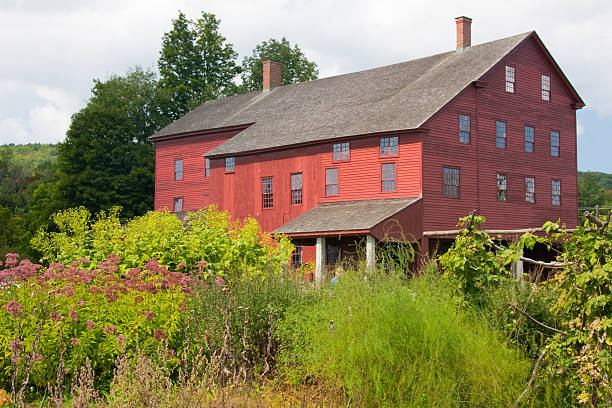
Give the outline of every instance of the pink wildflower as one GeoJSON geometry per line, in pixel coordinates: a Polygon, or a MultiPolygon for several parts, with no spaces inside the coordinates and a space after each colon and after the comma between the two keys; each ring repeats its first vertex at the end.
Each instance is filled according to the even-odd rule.
{"type": "Polygon", "coordinates": [[[14,339],[9,343],[9,347],[12,352],[14,352],[18,353],[23,349],[24,345],[24,344],[19,341],[18,339],[14,339]]]}
{"type": "Polygon", "coordinates": [[[163,339],[167,339],[168,337],[167,333],[162,329],[156,329],[153,334],[154,339],[158,341],[160,341],[163,339]]]}
{"type": "Polygon", "coordinates": [[[141,303],[144,299],[143,297],[139,295],[134,298],[134,303],[137,304],[141,303]]]}
{"type": "Polygon", "coordinates": [[[70,346],[76,346],[80,344],[80,340],[77,338],[71,338],[70,344],[72,345],[70,346]]]}
{"type": "Polygon", "coordinates": [[[117,338],[116,340],[119,347],[123,347],[125,344],[127,340],[127,338],[124,334],[120,334],[117,338]]]}
{"type": "Polygon", "coordinates": [[[70,285],[63,287],[63,292],[65,297],[70,297],[74,296],[75,293],[73,287],[70,285]]]}
{"type": "Polygon", "coordinates": [[[180,262],[178,265],[178,269],[183,269],[185,268],[185,264],[184,262],[180,262]]]}
{"type": "Polygon", "coordinates": [[[55,311],[50,312],[50,316],[49,317],[51,321],[58,321],[62,320],[62,318],[58,312],[54,310],[55,311]]]}
{"type": "Polygon", "coordinates": [[[206,261],[200,261],[196,263],[196,266],[199,268],[206,268],[207,266],[207,265],[206,261]]]}
{"type": "Polygon", "coordinates": [[[42,360],[43,358],[43,356],[42,355],[38,353],[34,353],[33,360],[34,362],[38,362],[42,360]]]}
{"type": "Polygon", "coordinates": [[[96,326],[96,324],[90,320],[87,320],[86,325],[89,330],[90,328],[90,330],[95,328],[96,326]]]}
{"type": "Polygon", "coordinates": [[[69,311],[69,316],[71,320],[76,321],[78,320],[78,314],[77,310],[73,310],[75,309],[69,311]]]}
{"type": "Polygon", "coordinates": [[[215,278],[215,284],[219,287],[223,286],[225,283],[224,279],[220,276],[217,276],[216,280],[215,278]]]}
{"type": "Polygon", "coordinates": [[[77,304],[78,304],[79,307],[81,307],[85,305],[85,304],[84,300],[79,300],[77,304]]]}
{"type": "Polygon", "coordinates": [[[145,311],[144,314],[146,319],[151,321],[153,320],[155,315],[154,311],[145,311]]]}
{"type": "Polygon", "coordinates": [[[106,334],[111,335],[115,333],[116,329],[116,327],[112,325],[109,325],[105,326],[103,330],[104,330],[106,334]]]}
{"type": "MultiPolygon", "coordinates": [[[[4,308],[6,312],[10,313],[13,317],[14,318],[18,317],[22,315],[22,313],[21,309],[23,309],[23,306],[14,299],[11,299],[5,306],[4,308]]],[[[10,255],[12,254],[6,254],[8,255],[6,256],[10,255]]]]}
{"type": "Polygon", "coordinates": [[[90,261],[89,258],[86,257],[82,257],[78,259],[78,262],[82,264],[88,263],[90,261]]]}
{"type": "Polygon", "coordinates": [[[17,260],[19,257],[19,255],[15,253],[8,253],[4,256],[6,257],[5,266],[7,268],[11,268],[17,265],[17,260]]]}

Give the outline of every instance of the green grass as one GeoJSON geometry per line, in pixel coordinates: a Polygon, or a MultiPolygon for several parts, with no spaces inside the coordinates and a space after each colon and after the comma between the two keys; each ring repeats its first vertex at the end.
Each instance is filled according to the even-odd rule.
{"type": "Polygon", "coordinates": [[[482,318],[457,308],[451,295],[438,278],[428,277],[407,281],[397,278],[365,279],[347,274],[334,289],[323,288],[318,301],[309,306],[296,309],[289,313],[280,329],[285,341],[279,358],[286,377],[301,381],[321,381],[343,388],[355,404],[382,406],[491,407],[511,405],[525,386],[530,374],[531,362],[501,341],[497,332],[489,329],[482,318]],[[330,327],[330,319],[334,324],[334,331],[330,327]]]}

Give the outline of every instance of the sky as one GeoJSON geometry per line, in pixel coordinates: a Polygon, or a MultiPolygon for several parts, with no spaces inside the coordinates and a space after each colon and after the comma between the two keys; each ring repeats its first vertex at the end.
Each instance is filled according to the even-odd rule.
{"type": "Polygon", "coordinates": [[[455,48],[456,35],[454,18],[463,15],[472,18],[472,44],[477,44],[532,30],[536,31],[587,105],[577,113],[579,170],[612,172],[612,141],[608,136],[612,125],[612,0],[515,0],[511,2],[495,0],[419,0],[219,0],[0,0],[0,143],[55,143],[63,140],[72,115],[86,105],[95,79],[104,80],[114,74],[124,74],[135,65],[155,71],[163,34],[171,29],[171,23],[180,10],[193,20],[203,11],[213,13],[221,20],[220,31],[234,46],[242,61],[263,40],[285,38],[299,46],[309,59],[317,63],[321,77],[353,72],[449,51],[455,48]]]}

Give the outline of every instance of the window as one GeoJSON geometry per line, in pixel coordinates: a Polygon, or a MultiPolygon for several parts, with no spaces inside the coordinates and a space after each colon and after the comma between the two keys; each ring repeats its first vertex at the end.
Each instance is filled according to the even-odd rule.
{"type": "Polygon", "coordinates": [[[295,174],[291,174],[291,204],[302,204],[302,173],[297,173],[295,174]]]}
{"type": "Polygon", "coordinates": [[[526,202],[530,203],[534,203],[535,201],[535,181],[533,177],[525,177],[525,198],[526,202]]]}
{"type": "Polygon", "coordinates": [[[496,147],[499,148],[505,149],[506,147],[506,123],[504,122],[497,121],[496,124],[496,147]]]}
{"type": "Polygon", "coordinates": [[[328,196],[334,195],[338,195],[338,168],[330,168],[326,170],[326,187],[325,194],[328,196]]]}
{"type": "Polygon", "coordinates": [[[461,143],[465,143],[469,144],[470,142],[470,116],[461,114],[459,116],[459,139],[461,143]]]}
{"type": "Polygon", "coordinates": [[[273,208],[273,181],[272,177],[263,177],[262,180],[262,208],[266,209],[267,208],[273,208]]]}
{"type": "Polygon", "coordinates": [[[524,138],[525,146],[525,152],[533,152],[534,144],[534,128],[529,126],[525,126],[525,140],[524,138]]]}
{"type": "Polygon", "coordinates": [[[382,191],[395,191],[396,189],[395,163],[382,163],[382,191]]]}
{"type": "Polygon", "coordinates": [[[398,155],[398,137],[396,136],[394,137],[380,137],[380,155],[384,156],[387,155],[398,155]]]}
{"type": "Polygon", "coordinates": [[[553,178],[552,183],[552,205],[560,206],[561,190],[561,181],[559,180],[554,180],[553,178]]]}
{"type": "Polygon", "coordinates": [[[551,84],[550,80],[550,76],[546,75],[542,75],[541,78],[541,84],[542,100],[547,101],[551,100],[550,99],[550,88],[551,84]]]}
{"type": "Polygon", "coordinates": [[[504,174],[497,173],[497,200],[502,201],[506,201],[507,199],[507,186],[506,175],[504,174]]]}
{"type": "Polygon", "coordinates": [[[205,158],[205,177],[210,177],[210,160],[209,158],[205,158]]]}
{"type": "Polygon", "coordinates": [[[350,142],[344,142],[340,143],[337,143],[333,144],[333,160],[347,160],[350,158],[349,143],[350,142]]]}
{"type": "Polygon", "coordinates": [[[302,265],[303,247],[302,245],[295,245],[294,248],[295,248],[291,256],[291,263],[292,267],[297,268],[298,268],[302,265]]]}
{"type": "Polygon", "coordinates": [[[235,158],[233,157],[226,157],[225,160],[225,171],[228,172],[234,172],[235,170],[235,158]]]}
{"type": "Polygon", "coordinates": [[[506,92],[513,93],[515,93],[515,68],[510,66],[506,66],[505,69],[505,84],[506,92]]]}
{"type": "Polygon", "coordinates": [[[183,198],[181,197],[177,198],[174,198],[174,212],[181,212],[183,208],[183,198]]]}
{"type": "Polygon", "coordinates": [[[459,197],[459,169],[453,168],[443,168],[443,192],[444,196],[449,197],[459,197]]]}
{"type": "Polygon", "coordinates": [[[560,143],[559,132],[555,131],[551,131],[550,136],[551,152],[551,156],[559,157],[559,149],[560,143]]]}
{"type": "Polygon", "coordinates": [[[180,160],[175,160],[175,180],[182,180],[183,178],[183,161],[182,159],[180,160]]]}

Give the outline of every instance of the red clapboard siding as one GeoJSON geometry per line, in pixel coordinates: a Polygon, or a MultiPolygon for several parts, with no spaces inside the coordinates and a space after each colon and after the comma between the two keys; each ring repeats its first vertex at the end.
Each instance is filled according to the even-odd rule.
{"type": "Polygon", "coordinates": [[[399,197],[414,197],[421,194],[421,136],[417,134],[398,133],[399,139],[399,156],[381,158],[379,150],[380,137],[374,136],[348,139],[350,146],[350,159],[346,161],[332,161],[332,142],[261,153],[249,154],[236,157],[236,168],[234,173],[225,174],[224,159],[211,159],[212,175],[212,202],[218,204],[221,209],[228,210],[235,217],[255,217],[261,224],[263,229],[269,231],[273,230],[322,202],[329,202],[399,197]],[[381,163],[396,162],[396,192],[382,192],[381,175],[381,163]],[[325,168],[337,167],[339,176],[339,195],[325,197],[325,168]],[[261,181],[262,177],[273,177],[274,201],[273,208],[262,209],[261,181]],[[303,203],[299,205],[291,205],[291,174],[302,172],[303,188],[303,203]]]}
{"type": "Polygon", "coordinates": [[[424,125],[431,131],[423,139],[423,190],[425,218],[424,230],[440,230],[453,229],[459,217],[474,209],[487,218],[486,228],[504,229],[521,228],[541,225],[546,221],[561,218],[569,227],[577,224],[576,121],[575,111],[571,105],[574,101],[556,73],[534,41],[530,39],[503,60],[483,78],[484,88],[468,87],[424,125]],[[460,168],[460,199],[445,198],[442,194],[442,167],[460,168]],[[469,145],[459,143],[458,114],[468,114],[471,118],[471,141],[469,145]],[[506,149],[496,149],[496,121],[505,121],[507,128],[506,149]],[[497,201],[496,173],[507,174],[507,201],[497,201]],[[515,67],[516,82],[514,94],[505,92],[505,65],[515,67]],[[524,152],[524,126],[535,127],[534,153],[524,152]],[[535,177],[535,204],[526,203],[524,180],[526,176],[535,177]],[[550,130],[560,131],[560,157],[550,157],[550,130]],[[541,100],[541,74],[551,76],[551,98],[550,102],[541,100]],[[561,180],[561,206],[552,206],[552,179],[561,180]]]}
{"type": "Polygon", "coordinates": [[[205,207],[211,203],[210,188],[210,178],[205,178],[205,161],[202,155],[235,135],[239,131],[230,131],[201,135],[194,135],[173,139],[163,140],[156,142],[155,198],[154,209],[158,210],[166,208],[173,211],[175,197],[183,197],[183,210],[193,210],[205,207]],[[175,160],[183,159],[183,180],[175,180],[174,170],[175,160]]]}

